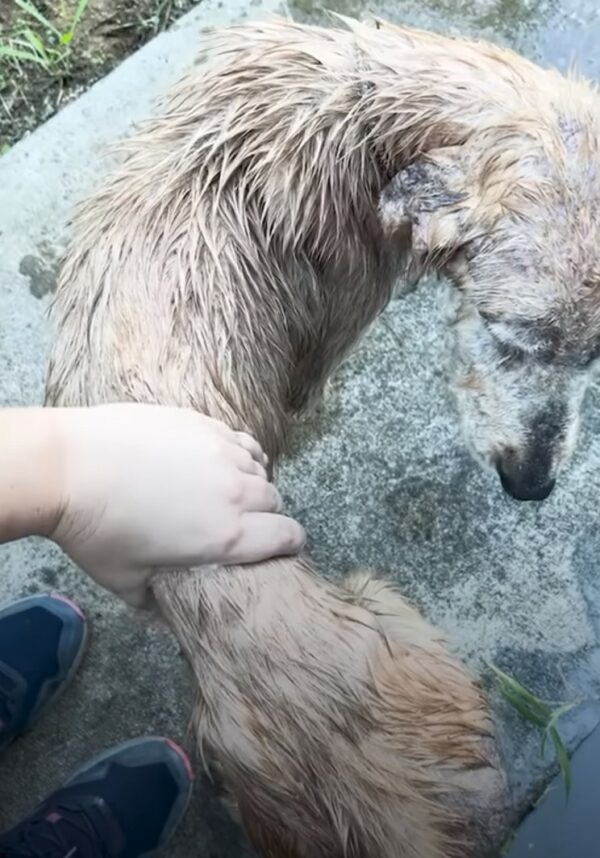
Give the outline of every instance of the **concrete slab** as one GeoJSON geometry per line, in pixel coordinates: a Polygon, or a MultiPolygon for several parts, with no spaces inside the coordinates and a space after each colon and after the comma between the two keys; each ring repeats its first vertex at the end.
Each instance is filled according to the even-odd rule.
{"type": "MultiPolygon", "coordinates": [[[[280,481],[291,508],[308,526],[312,551],[324,574],[334,576],[352,567],[368,566],[397,581],[404,592],[449,633],[459,652],[477,671],[492,660],[547,699],[597,698],[600,670],[600,579],[595,568],[600,542],[596,505],[600,482],[600,394],[594,389],[589,397],[578,455],[553,497],[541,506],[525,507],[508,501],[493,478],[480,472],[463,449],[443,380],[443,358],[439,353],[442,321],[432,283],[405,299],[393,303],[335,379],[329,401],[300,429],[280,481]]],[[[40,401],[46,349],[45,315],[57,258],[65,238],[69,213],[75,200],[86,193],[106,167],[104,148],[150,110],[154,100],[194,61],[202,27],[234,19],[270,14],[278,5],[270,0],[221,4],[207,0],[169,32],[154,41],[0,160],[0,405],[40,401]]],[[[93,633],[89,654],[72,689],[34,732],[11,747],[0,763],[0,828],[9,823],[85,758],[111,744],[144,733],[167,733],[184,742],[191,696],[186,669],[169,635],[141,621],[87,581],[51,547],[32,540],[0,550],[0,600],[55,588],[77,598],[89,614],[93,633]]],[[[532,57],[564,67],[575,57],[586,73],[600,79],[600,18],[593,2],[573,0],[562,5],[494,0],[459,3],[447,0],[370,3],[370,8],[392,19],[443,30],[479,34],[516,46],[532,57]]],[[[208,784],[201,782],[192,808],[169,854],[175,858],[239,858],[250,853],[237,830],[228,822],[208,784]]],[[[539,737],[499,700],[495,704],[516,806],[522,811],[552,771],[552,760],[540,758],[539,737]]],[[[600,708],[592,702],[579,708],[562,727],[572,746],[589,733],[600,717],[600,708]]],[[[289,9],[299,19],[318,20],[320,14],[311,0],[293,0],[289,9]]],[[[324,5],[357,15],[363,10],[362,0],[329,0],[324,5]]]]}

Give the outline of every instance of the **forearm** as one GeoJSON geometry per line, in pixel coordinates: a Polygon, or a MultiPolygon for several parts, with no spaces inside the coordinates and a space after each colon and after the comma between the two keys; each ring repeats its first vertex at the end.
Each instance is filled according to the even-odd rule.
{"type": "Polygon", "coordinates": [[[60,446],[57,441],[56,415],[53,409],[37,408],[1,408],[0,413],[0,543],[31,535],[46,535],[51,532],[60,509],[59,491],[61,462],[60,446]]]}

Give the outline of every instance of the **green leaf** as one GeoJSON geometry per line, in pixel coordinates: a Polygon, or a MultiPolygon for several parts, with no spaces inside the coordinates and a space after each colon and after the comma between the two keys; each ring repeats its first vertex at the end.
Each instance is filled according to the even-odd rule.
{"type": "Polygon", "coordinates": [[[552,708],[547,704],[543,702],[512,678],[493,665],[488,665],[497,676],[499,692],[516,710],[523,718],[542,729],[541,752],[543,756],[545,751],[547,740],[551,741],[565,787],[566,795],[568,800],[571,786],[570,764],[568,755],[557,728],[558,719],[583,701],[580,700],[559,704],[552,708]]]}
{"type": "Polygon", "coordinates": [[[498,678],[499,690],[502,695],[519,713],[523,718],[541,728],[546,728],[552,716],[552,710],[514,679],[492,665],[492,669],[498,678]]]}
{"type": "Polygon", "coordinates": [[[555,726],[559,719],[561,717],[574,708],[584,702],[580,699],[576,699],[576,700],[562,704],[553,710],[552,716],[549,723],[549,728],[555,726]]]}
{"type": "Polygon", "coordinates": [[[61,34],[41,12],[28,0],[14,0],[15,4],[25,12],[39,22],[43,26],[55,34],[59,39],[61,34]]]}
{"type": "Polygon", "coordinates": [[[73,37],[73,31],[69,31],[64,33],[60,36],[59,43],[62,45],[67,45],[72,41],[73,37]]]}
{"type": "Polygon", "coordinates": [[[500,849],[500,855],[503,856],[507,854],[510,850],[512,846],[516,839],[516,831],[511,831],[507,838],[503,844],[500,849]]]}
{"type": "Polygon", "coordinates": [[[559,765],[565,787],[566,797],[569,797],[571,785],[570,768],[570,762],[564,745],[555,727],[551,727],[548,731],[548,733],[552,742],[559,765]]]}
{"type": "Polygon", "coordinates": [[[26,62],[33,62],[45,66],[46,64],[38,55],[28,50],[26,51],[7,45],[0,45],[0,57],[5,57],[9,59],[26,62]]]}
{"type": "Polygon", "coordinates": [[[78,0],[74,15],[71,24],[71,30],[72,36],[81,18],[87,7],[89,0],[78,0]]]}
{"type": "Polygon", "coordinates": [[[24,29],[21,33],[36,53],[39,56],[46,62],[49,60],[43,43],[37,34],[30,29],[24,29]]]}
{"type": "Polygon", "coordinates": [[[530,692],[516,680],[493,665],[491,667],[503,684],[508,688],[528,702],[532,705],[536,706],[540,705],[544,706],[544,704],[534,695],[530,692]]]}
{"type": "Polygon", "coordinates": [[[547,713],[529,705],[519,697],[507,693],[503,693],[504,698],[520,715],[528,721],[537,726],[543,728],[547,727],[548,718],[547,713]]]}

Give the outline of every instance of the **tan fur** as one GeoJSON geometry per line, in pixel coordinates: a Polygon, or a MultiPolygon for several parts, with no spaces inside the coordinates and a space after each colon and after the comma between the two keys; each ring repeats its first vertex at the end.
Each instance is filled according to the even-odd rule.
{"type": "Polygon", "coordinates": [[[410,858],[467,855],[466,839],[474,833],[475,813],[502,810],[502,779],[489,765],[495,758],[484,700],[459,665],[446,652],[436,632],[390,590],[367,578],[350,580],[338,589],[317,580],[303,562],[275,561],[248,571],[244,578],[244,598],[239,569],[210,573],[218,579],[183,576],[176,582],[162,578],[157,587],[157,596],[193,667],[201,695],[195,718],[196,732],[205,758],[217,761],[219,773],[234,794],[242,820],[254,845],[268,858],[315,858],[401,855],[410,858]]]}
{"type": "MultiPolygon", "coordinates": [[[[162,113],[125,145],[125,163],[77,215],[76,236],[62,271],[54,314],[60,330],[48,376],[48,404],[74,404],[123,399],[191,405],[255,433],[275,461],[284,450],[291,416],[303,407],[389,298],[398,275],[416,276],[427,266],[449,274],[457,286],[455,327],[468,330],[460,349],[475,344],[487,356],[466,369],[463,395],[504,397],[513,404],[485,429],[485,455],[519,455],[520,402],[539,401],[522,387],[525,376],[543,380],[543,393],[563,394],[571,368],[595,355],[591,332],[600,313],[596,243],[598,96],[587,84],[541,69],[505,50],[392,27],[351,24],[351,32],[310,28],[279,21],[230,29],[213,37],[213,64],[195,69],[163,104],[162,113]],[[505,358],[490,359],[489,325],[505,349],[526,324],[527,374],[504,369],[505,358]]],[[[469,676],[447,653],[435,632],[390,589],[367,578],[330,586],[317,578],[304,558],[226,569],[206,569],[160,577],[154,586],[158,601],[187,654],[202,694],[195,718],[199,744],[216,763],[234,794],[252,840],[267,858],[441,858],[482,853],[496,835],[493,813],[504,810],[505,795],[484,700],[469,676]]],[[[493,412],[478,399],[477,423],[493,412]]]]}

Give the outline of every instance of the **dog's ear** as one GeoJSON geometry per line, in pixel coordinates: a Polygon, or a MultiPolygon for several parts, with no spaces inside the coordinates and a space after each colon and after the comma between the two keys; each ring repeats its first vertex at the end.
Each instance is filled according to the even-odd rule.
{"type": "Polygon", "coordinates": [[[467,241],[466,226],[468,207],[468,196],[465,173],[460,155],[456,150],[440,150],[423,160],[413,162],[397,174],[382,192],[379,203],[379,217],[385,235],[390,238],[408,235],[412,252],[417,257],[434,259],[439,256],[446,258],[467,241]]]}

